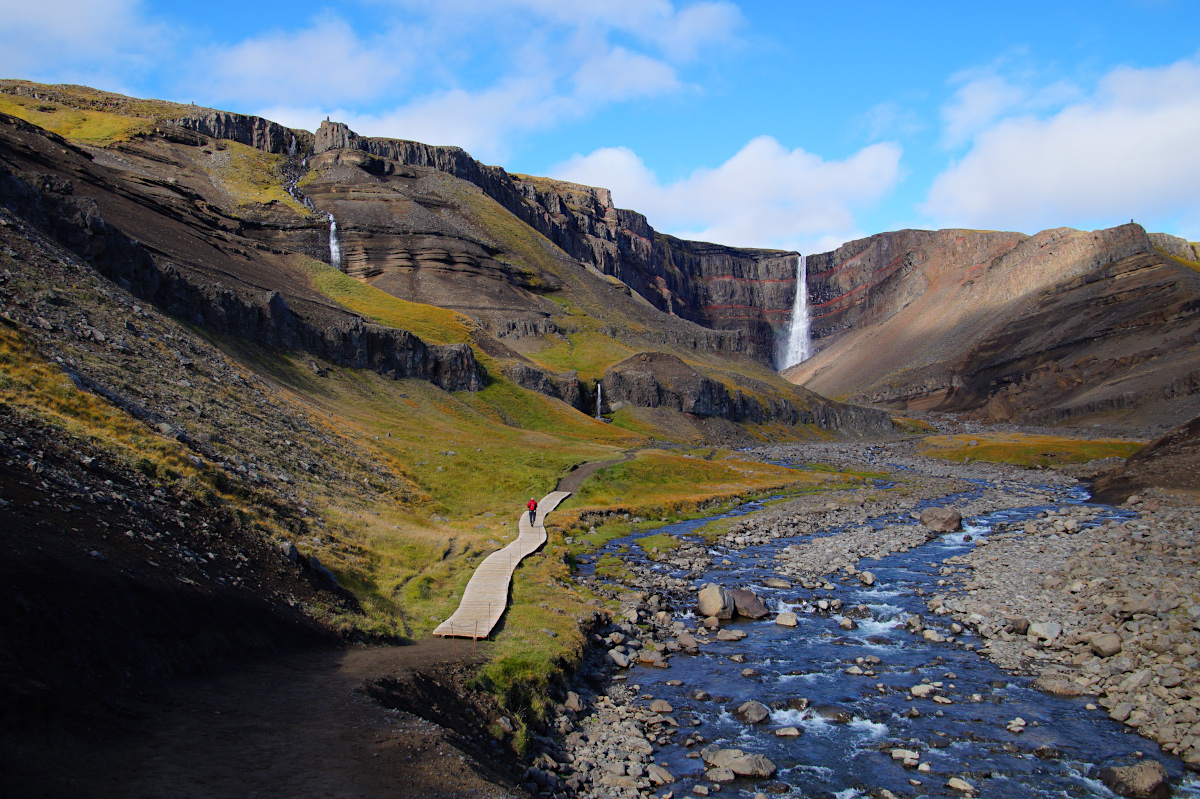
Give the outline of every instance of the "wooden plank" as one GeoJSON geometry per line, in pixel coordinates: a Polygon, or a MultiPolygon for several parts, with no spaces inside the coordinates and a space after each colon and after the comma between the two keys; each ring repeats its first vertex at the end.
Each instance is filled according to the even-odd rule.
{"type": "Polygon", "coordinates": [[[527,511],[519,515],[518,536],[513,542],[488,556],[475,571],[454,614],[434,630],[432,635],[444,637],[486,638],[506,610],[511,576],[521,561],[544,545],[547,539],[544,523],[545,516],[572,493],[567,491],[554,491],[539,501],[535,519],[531,524],[527,511]]]}

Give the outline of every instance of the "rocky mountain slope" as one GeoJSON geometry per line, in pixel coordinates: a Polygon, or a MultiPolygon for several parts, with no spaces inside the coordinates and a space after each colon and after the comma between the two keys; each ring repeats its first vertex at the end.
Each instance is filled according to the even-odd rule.
{"type": "MultiPolygon", "coordinates": [[[[10,164],[7,195],[14,210],[64,241],[123,287],[177,316],[220,334],[246,338],[391,376],[427,378],[450,390],[474,390],[499,377],[547,394],[589,413],[595,412],[595,382],[609,366],[639,351],[661,351],[683,357],[720,382],[754,379],[774,400],[763,407],[833,407],[819,397],[792,388],[762,364],[765,340],[756,345],[744,329],[714,330],[660,310],[627,284],[569,255],[492,198],[516,202],[515,182],[501,170],[482,166],[458,150],[390,140],[365,140],[330,122],[314,135],[253,117],[127,98],[74,87],[47,87],[10,81],[0,87],[0,106],[65,130],[100,130],[91,140],[61,141],[15,122],[5,127],[10,164]],[[320,269],[332,258],[330,241],[340,239],[340,266],[352,277],[408,302],[405,320],[384,320],[354,289],[320,269]],[[63,123],[69,113],[82,115],[83,122],[63,123]]],[[[890,425],[884,414],[859,414],[873,431],[890,425]]],[[[804,415],[818,426],[838,423],[838,413],[804,415]]],[[[731,263],[767,263],[729,251],[720,257],[731,263]]]]}
{"type": "Polygon", "coordinates": [[[957,230],[893,232],[849,243],[835,251],[807,258],[815,357],[788,371],[789,379],[826,395],[904,408],[964,411],[980,419],[1047,424],[1104,422],[1137,426],[1178,423],[1200,410],[1200,265],[1182,256],[1196,255],[1190,243],[1128,225],[1102,231],[1048,230],[1035,235],[957,230]]]}

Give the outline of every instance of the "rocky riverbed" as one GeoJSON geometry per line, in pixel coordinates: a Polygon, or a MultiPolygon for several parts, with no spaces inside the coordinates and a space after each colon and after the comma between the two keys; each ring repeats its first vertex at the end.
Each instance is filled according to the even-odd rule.
{"type": "Polygon", "coordinates": [[[760,458],[797,465],[817,461],[889,474],[853,490],[741,506],[717,536],[696,534],[703,519],[666,528],[682,543],[667,553],[642,552],[634,537],[608,545],[625,551],[623,585],[597,579],[586,565],[578,576],[617,600],[613,625],[594,631],[585,687],[567,697],[555,719],[557,756],[534,765],[530,779],[543,790],[592,797],[760,792],[806,795],[980,795],[1034,796],[1141,790],[1132,784],[1173,778],[1184,795],[1197,792],[1183,769],[1197,769],[1198,631],[1194,534],[1198,509],[1154,499],[1116,509],[1082,504],[1077,481],[1057,472],[931,461],[891,445],[820,445],[760,450],[760,458]],[[1131,746],[1124,728],[1163,744],[1131,746]]]}

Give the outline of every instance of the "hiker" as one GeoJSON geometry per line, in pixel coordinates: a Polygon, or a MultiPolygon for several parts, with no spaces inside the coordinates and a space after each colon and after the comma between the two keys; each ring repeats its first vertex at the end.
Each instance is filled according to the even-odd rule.
{"type": "Polygon", "coordinates": [[[530,524],[533,525],[535,521],[535,517],[538,503],[534,497],[531,497],[527,505],[529,516],[530,524]]]}

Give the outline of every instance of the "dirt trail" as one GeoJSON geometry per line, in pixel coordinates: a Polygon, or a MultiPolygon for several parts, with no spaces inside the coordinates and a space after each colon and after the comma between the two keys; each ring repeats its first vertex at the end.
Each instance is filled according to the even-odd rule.
{"type": "Polygon", "coordinates": [[[262,797],[507,797],[519,795],[492,764],[486,741],[473,742],[404,711],[385,708],[363,690],[364,684],[457,660],[469,667],[471,647],[463,642],[428,640],[406,647],[362,647],[261,661],[215,677],[179,681],[154,694],[123,703],[114,713],[80,719],[71,736],[56,735],[52,747],[35,735],[18,740],[0,765],[6,796],[204,799],[262,797]]]}
{"type": "Polygon", "coordinates": [[[556,487],[556,491],[576,492],[584,480],[600,469],[609,466],[632,460],[641,449],[626,450],[623,458],[606,461],[599,461],[586,463],[559,480],[556,487]]]}

